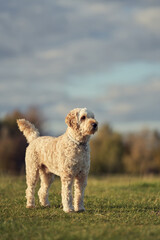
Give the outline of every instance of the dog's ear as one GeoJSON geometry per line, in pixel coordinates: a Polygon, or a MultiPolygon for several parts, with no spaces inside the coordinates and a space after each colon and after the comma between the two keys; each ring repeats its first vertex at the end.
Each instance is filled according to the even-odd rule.
{"type": "Polygon", "coordinates": [[[78,127],[78,112],[77,112],[74,110],[72,111],[66,116],[65,121],[65,122],[68,126],[74,128],[72,129],[77,129],[78,127]]]}

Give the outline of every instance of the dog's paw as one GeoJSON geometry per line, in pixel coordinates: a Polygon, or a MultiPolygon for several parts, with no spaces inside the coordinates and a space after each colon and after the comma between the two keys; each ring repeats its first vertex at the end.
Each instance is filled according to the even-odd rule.
{"type": "Polygon", "coordinates": [[[63,208],[63,210],[65,213],[69,213],[74,212],[74,209],[72,208],[63,208]]]}
{"type": "Polygon", "coordinates": [[[35,205],[27,205],[26,208],[30,208],[31,209],[35,208],[35,205]]]}
{"type": "Polygon", "coordinates": [[[80,212],[78,213],[83,212],[85,211],[85,208],[83,207],[79,207],[81,208],[75,208],[74,211],[76,212],[80,212]]]}
{"type": "Polygon", "coordinates": [[[50,206],[50,204],[41,204],[41,206],[45,208],[49,208],[50,206]]]}

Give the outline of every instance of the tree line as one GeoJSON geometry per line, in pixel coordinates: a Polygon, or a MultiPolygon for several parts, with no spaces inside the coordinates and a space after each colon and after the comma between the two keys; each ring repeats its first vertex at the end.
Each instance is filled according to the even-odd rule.
{"type": "Polygon", "coordinates": [[[101,127],[95,137],[91,142],[91,157],[92,161],[91,166],[91,173],[95,174],[108,173],[122,173],[139,175],[150,174],[156,174],[160,173],[160,133],[157,131],[152,131],[148,129],[144,129],[138,132],[127,134],[121,134],[114,131],[110,126],[106,124],[101,127]]]}
{"type": "MultiPolygon", "coordinates": [[[[91,166],[90,173],[99,175],[102,174],[131,174],[142,175],[151,173],[156,174],[160,173],[160,133],[157,131],[152,131],[148,129],[145,129],[138,132],[127,134],[121,134],[113,130],[110,125],[104,124],[99,129],[99,130],[92,139],[90,144],[91,150],[91,166]]],[[[34,108],[30,108],[24,113],[19,111],[15,111],[0,120],[0,172],[10,174],[23,174],[25,171],[25,152],[27,145],[26,139],[18,129],[16,119],[25,118],[34,124],[39,130],[41,135],[44,135],[43,126],[44,119],[38,109],[34,108]]]]}
{"type": "Polygon", "coordinates": [[[25,114],[21,112],[16,110],[13,112],[9,114],[4,118],[0,120],[0,172],[6,174],[23,174],[25,171],[25,153],[27,145],[28,145],[25,138],[21,132],[19,131],[16,120],[19,119],[24,118],[35,124],[41,134],[43,134],[42,128],[43,118],[41,112],[36,108],[32,107],[27,110],[25,114]]]}

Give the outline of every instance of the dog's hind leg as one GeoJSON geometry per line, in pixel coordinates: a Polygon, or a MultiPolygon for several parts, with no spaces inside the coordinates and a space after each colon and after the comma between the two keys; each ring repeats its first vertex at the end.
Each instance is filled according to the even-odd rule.
{"type": "Polygon", "coordinates": [[[39,170],[39,173],[41,182],[41,186],[38,192],[39,200],[41,204],[41,205],[45,207],[50,206],[48,198],[48,194],[49,188],[52,183],[54,180],[54,174],[46,171],[47,169],[43,164],[39,170]]]}
{"type": "Polygon", "coordinates": [[[38,172],[38,168],[35,167],[34,171],[30,171],[30,169],[26,168],[26,176],[27,184],[26,195],[27,203],[26,207],[29,208],[34,208],[35,206],[35,196],[34,198],[35,191],[35,187],[38,180],[39,173],[38,172]]]}

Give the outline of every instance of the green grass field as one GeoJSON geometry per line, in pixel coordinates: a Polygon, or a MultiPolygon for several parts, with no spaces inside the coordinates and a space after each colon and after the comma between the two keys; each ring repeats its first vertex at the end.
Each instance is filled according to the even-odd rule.
{"type": "Polygon", "coordinates": [[[62,210],[61,203],[60,182],[58,178],[51,187],[49,196],[51,208],[44,208],[39,206],[37,195],[36,198],[37,207],[34,209],[25,209],[25,190],[26,186],[24,177],[8,177],[0,176],[0,239],[34,240],[64,239],[62,240],[73,239],[84,239],[88,240],[95,239],[103,240],[118,239],[118,240],[125,239],[155,240],[160,239],[160,178],[152,177],[139,178],[123,176],[116,176],[96,178],[90,177],[88,183],[86,190],[85,201],[86,212],[82,213],[73,213],[65,214],[62,210]]]}

